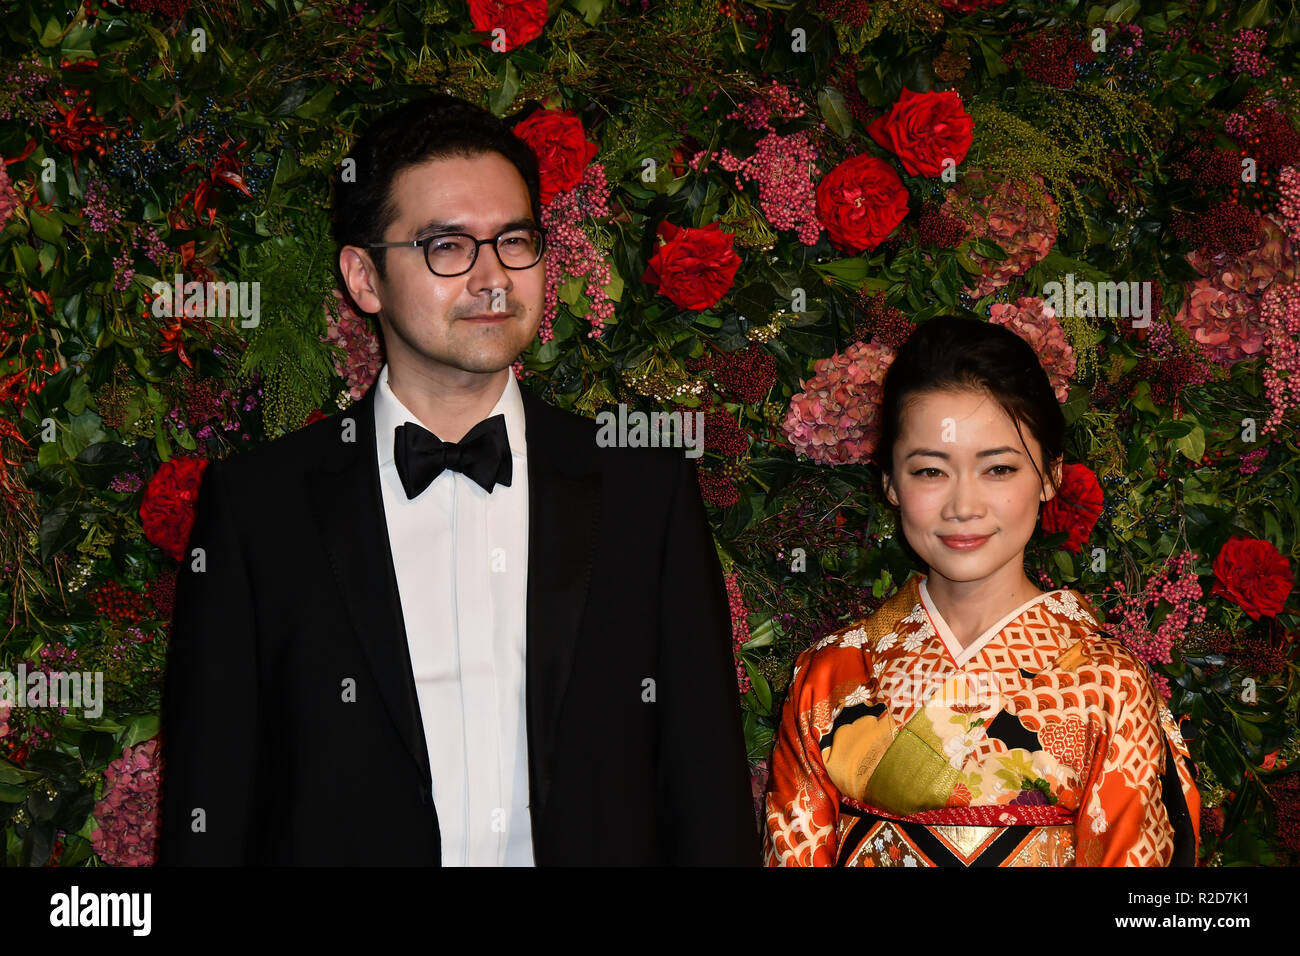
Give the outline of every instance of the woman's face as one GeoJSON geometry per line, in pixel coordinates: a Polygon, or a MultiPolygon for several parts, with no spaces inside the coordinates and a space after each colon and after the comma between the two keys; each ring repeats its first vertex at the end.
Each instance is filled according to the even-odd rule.
{"type": "Polygon", "coordinates": [[[908,542],[934,573],[956,583],[999,579],[1018,582],[1023,576],[1023,551],[1035,528],[1040,503],[1053,496],[1052,488],[1041,484],[1034,466],[1042,469],[1040,445],[1022,424],[1023,441],[1012,420],[985,391],[926,392],[912,397],[903,411],[901,432],[894,448],[893,476],[883,476],[887,499],[900,509],[901,525],[908,542]],[[979,539],[960,547],[962,537],[979,539]]]}

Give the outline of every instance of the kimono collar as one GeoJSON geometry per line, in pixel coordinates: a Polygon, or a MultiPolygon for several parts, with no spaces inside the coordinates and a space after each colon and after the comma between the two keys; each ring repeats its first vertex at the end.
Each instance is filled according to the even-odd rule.
{"type": "Polygon", "coordinates": [[[968,645],[963,648],[948,624],[939,613],[930,596],[926,584],[927,577],[921,577],[918,587],[919,598],[934,627],[957,667],[963,666],[969,661],[994,637],[1031,607],[1051,596],[1060,596],[1066,589],[1060,588],[1050,592],[1042,592],[1009,612],[993,624],[968,645]]]}

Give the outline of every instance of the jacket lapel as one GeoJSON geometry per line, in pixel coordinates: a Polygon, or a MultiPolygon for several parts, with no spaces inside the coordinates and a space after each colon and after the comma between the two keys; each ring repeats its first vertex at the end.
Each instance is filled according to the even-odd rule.
{"type": "Polygon", "coordinates": [[[431,786],[431,774],[388,535],[379,477],[372,388],[363,399],[333,418],[337,446],[307,478],[307,494],[323,537],[335,587],[345,603],[352,629],[378,683],[380,694],[395,728],[420,769],[426,785],[431,786]],[[352,420],[352,441],[346,441],[348,420],[352,420]]]}
{"type": "Polygon", "coordinates": [[[591,465],[592,434],[572,421],[569,415],[550,406],[521,386],[525,412],[529,487],[529,530],[526,629],[526,700],[529,759],[530,806],[536,827],[537,816],[546,806],[554,760],[556,727],[571,671],[574,651],[591,579],[600,524],[601,476],[591,465]]]}

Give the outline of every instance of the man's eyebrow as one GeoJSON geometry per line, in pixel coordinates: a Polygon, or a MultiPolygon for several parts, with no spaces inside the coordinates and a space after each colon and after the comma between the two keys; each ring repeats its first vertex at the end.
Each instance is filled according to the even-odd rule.
{"type": "MultiPolygon", "coordinates": [[[[997,448],[980,451],[976,455],[977,458],[988,457],[1004,453],[1020,454],[1019,450],[1008,446],[1003,446],[997,448]]],[[[905,457],[910,458],[916,456],[928,456],[937,457],[946,460],[950,458],[947,453],[928,449],[915,449],[905,457]]]]}
{"type": "MultiPolygon", "coordinates": [[[[466,223],[457,221],[435,220],[426,221],[417,231],[417,235],[439,232],[457,232],[469,234],[473,232],[466,223]]],[[[527,228],[539,228],[530,216],[511,220],[500,225],[496,231],[500,232],[512,229],[527,228]]]]}

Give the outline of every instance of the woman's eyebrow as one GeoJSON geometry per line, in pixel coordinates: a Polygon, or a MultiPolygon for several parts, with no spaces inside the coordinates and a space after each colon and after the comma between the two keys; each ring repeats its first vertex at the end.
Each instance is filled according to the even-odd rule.
{"type": "MultiPolygon", "coordinates": [[[[1009,446],[1004,446],[996,448],[984,450],[977,453],[975,457],[979,458],[988,457],[1004,453],[1021,454],[1020,451],[1009,446]]],[[[917,449],[910,452],[905,458],[910,458],[916,456],[928,456],[937,457],[946,460],[950,458],[947,453],[929,449],[917,449]]]]}

